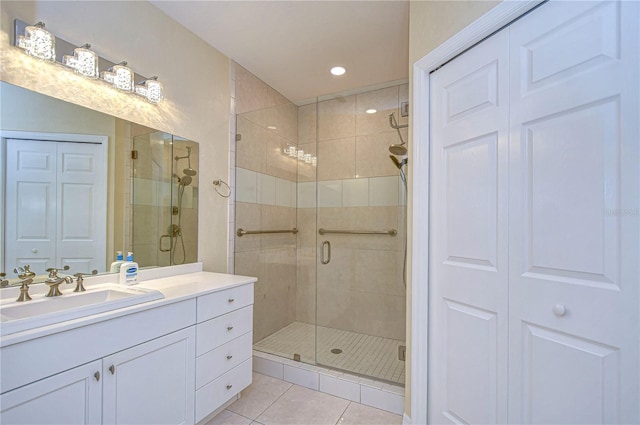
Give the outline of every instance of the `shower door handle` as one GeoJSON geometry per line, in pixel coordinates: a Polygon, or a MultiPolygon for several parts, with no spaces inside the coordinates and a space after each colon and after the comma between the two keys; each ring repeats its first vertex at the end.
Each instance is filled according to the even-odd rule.
{"type": "Polygon", "coordinates": [[[170,252],[171,250],[171,243],[170,241],[169,249],[163,249],[163,239],[166,238],[171,238],[171,235],[163,235],[160,237],[159,244],[159,248],[160,252],[170,252]]]}
{"type": "Polygon", "coordinates": [[[329,263],[331,260],[331,245],[330,241],[326,240],[322,242],[321,247],[321,264],[325,265],[329,263]],[[327,248],[327,257],[325,260],[325,245],[327,248]]]}

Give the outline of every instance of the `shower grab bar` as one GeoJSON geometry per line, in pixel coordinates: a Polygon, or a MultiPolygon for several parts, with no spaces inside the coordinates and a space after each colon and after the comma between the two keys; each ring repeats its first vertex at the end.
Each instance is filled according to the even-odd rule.
{"type": "Polygon", "coordinates": [[[330,230],[321,228],[317,230],[320,235],[329,234],[339,234],[362,235],[387,235],[392,237],[397,235],[397,231],[394,229],[383,231],[354,230],[330,230]]]}
{"type": "Polygon", "coordinates": [[[299,229],[295,228],[288,230],[257,230],[253,231],[245,230],[242,228],[238,228],[236,233],[238,237],[241,237],[245,235],[254,234],[269,234],[286,233],[290,233],[297,234],[299,229]]]}

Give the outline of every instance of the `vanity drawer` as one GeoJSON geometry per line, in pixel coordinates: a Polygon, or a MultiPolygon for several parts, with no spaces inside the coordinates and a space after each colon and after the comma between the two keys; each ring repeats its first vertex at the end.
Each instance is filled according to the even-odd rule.
{"type": "Polygon", "coordinates": [[[253,306],[251,305],[221,316],[196,325],[196,356],[199,356],[236,338],[244,334],[252,331],[253,323],[253,306]]]}
{"type": "Polygon", "coordinates": [[[253,284],[247,284],[202,296],[197,298],[197,322],[200,323],[246,306],[253,304],[254,300],[253,295],[253,284]]]}
{"type": "Polygon", "coordinates": [[[252,354],[252,332],[249,332],[223,345],[196,358],[196,389],[197,389],[210,382],[237,366],[244,361],[251,358],[252,354]]]}
{"type": "Polygon", "coordinates": [[[196,407],[195,422],[197,423],[222,405],[249,385],[252,383],[252,360],[248,359],[233,369],[196,391],[196,407]]]}

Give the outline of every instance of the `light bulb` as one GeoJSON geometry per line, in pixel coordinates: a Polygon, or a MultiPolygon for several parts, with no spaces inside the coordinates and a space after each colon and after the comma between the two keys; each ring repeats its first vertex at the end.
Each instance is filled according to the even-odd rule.
{"type": "Polygon", "coordinates": [[[112,84],[117,89],[130,92],[134,90],[134,74],[132,70],[126,66],[127,62],[122,62],[119,64],[114,66],[107,71],[102,72],[102,79],[112,84]]]}
{"type": "Polygon", "coordinates": [[[145,97],[149,102],[157,104],[163,100],[163,85],[156,80],[157,76],[152,77],[135,86],[135,93],[145,97]]]}
{"type": "Polygon", "coordinates": [[[24,50],[26,54],[51,62],[55,62],[56,58],[55,53],[55,37],[49,32],[44,29],[45,23],[39,22],[33,26],[27,26],[25,29],[25,36],[19,35],[15,44],[24,50]]]}
{"type": "Polygon", "coordinates": [[[96,53],[89,49],[91,47],[89,44],[85,44],[84,46],[74,49],[74,56],[67,55],[63,56],[62,64],[74,69],[74,71],[86,77],[95,79],[99,77],[98,68],[98,57],[96,53]]]}

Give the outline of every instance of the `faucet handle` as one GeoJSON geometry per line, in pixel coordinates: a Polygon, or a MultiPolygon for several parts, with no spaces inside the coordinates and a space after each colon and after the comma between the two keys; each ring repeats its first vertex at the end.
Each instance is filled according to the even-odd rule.
{"type": "Polygon", "coordinates": [[[76,277],[76,287],[73,292],[82,292],[86,291],[86,290],[83,284],[83,276],[97,275],[97,270],[92,270],[92,272],[90,273],[83,273],[79,272],[74,274],[73,276],[76,277]]]}
{"type": "Polygon", "coordinates": [[[49,278],[54,279],[58,278],[58,275],[57,275],[59,271],[63,270],[65,271],[70,269],[69,265],[65,265],[62,269],[53,268],[47,268],[46,271],[49,272],[49,278]]]}
{"type": "Polygon", "coordinates": [[[2,287],[3,288],[8,286],[8,280],[4,279],[6,277],[6,273],[5,272],[1,272],[0,275],[0,287],[2,287]]]}

